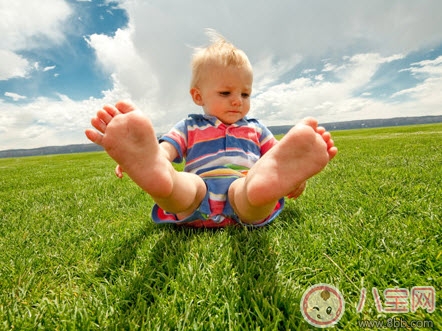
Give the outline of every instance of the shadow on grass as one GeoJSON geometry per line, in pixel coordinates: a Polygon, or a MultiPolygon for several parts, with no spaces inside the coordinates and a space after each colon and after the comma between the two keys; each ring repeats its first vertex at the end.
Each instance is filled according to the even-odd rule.
{"type": "Polygon", "coordinates": [[[148,230],[145,226],[140,232],[126,240],[114,251],[110,258],[106,259],[101,262],[97,271],[96,272],[96,276],[105,278],[111,280],[115,271],[130,265],[137,256],[137,252],[139,248],[142,244],[148,235],[148,230]]]}
{"type": "Polygon", "coordinates": [[[234,248],[231,256],[238,278],[238,292],[240,298],[239,309],[243,315],[243,325],[248,326],[254,329],[262,327],[272,329],[296,329],[296,315],[299,315],[299,299],[294,295],[293,290],[289,288],[283,276],[278,273],[278,266],[281,262],[272,244],[273,236],[270,228],[263,228],[244,231],[237,231],[232,234],[234,248]]]}
{"type": "Polygon", "coordinates": [[[253,328],[262,327],[274,329],[298,329],[300,320],[299,300],[283,275],[278,273],[279,257],[273,246],[272,229],[268,227],[255,229],[249,229],[241,227],[231,227],[221,230],[207,230],[163,226],[147,229],[123,242],[110,259],[103,261],[97,272],[98,276],[107,278],[111,283],[131,269],[137,271],[125,280],[118,309],[121,326],[128,328],[132,325],[144,325],[179,328],[176,323],[187,318],[190,322],[181,326],[196,323],[202,327],[206,325],[217,325],[228,329],[227,325],[241,325],[253,328]],[[146,255],[145,265],[132,267],[140,247],[151,233],[158,237],[146,255]],[[198,280],[193,282],[192,275],[186,268],[193,263],[197,266],[204,265],[194,272],[198,280]],[[207,239],[207,250],[199,245],[207,239]],[[205,273],[206,269],[214,273],[212,278],[205,273]],[[216,245],[220,243],[225,246],[222,250],[216,245]]]}

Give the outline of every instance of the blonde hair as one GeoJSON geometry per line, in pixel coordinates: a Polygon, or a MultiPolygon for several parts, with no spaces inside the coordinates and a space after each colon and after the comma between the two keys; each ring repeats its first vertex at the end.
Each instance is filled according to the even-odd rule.
{"type": "Polygon", "coordinates": [[[211,65],[228,67],[226,66],[247,67],[252,73],[252,67],[246,54],[241,50],[235,47],[232,43],[228,42],[225,38],[214,30],[210,29],[206,29],[206,33],[212,42],[208,47],[195,49],[192,60],[192,69],[191,88],[197,87],[198,84],[205,70],[211,65]]]}

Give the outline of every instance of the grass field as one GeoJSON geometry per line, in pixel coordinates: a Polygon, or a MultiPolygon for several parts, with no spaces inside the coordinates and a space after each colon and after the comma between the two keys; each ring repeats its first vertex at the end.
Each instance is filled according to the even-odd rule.
{"type": "Polygon", "coordinates": [[[113,176],[114,163],[103,153],[50,156],[0,160],[0,329],[11,330],[140,330],[208,330],[314,330],[303,318],[299,304],[304,293],[313,284],[324,283],[337,287],[345,299],[345,313],[334,329],[356,330],[365,329],[361,322],[399,322],[429,327],[424,329],[442,330],[442,147],[442,124],[334,132],[334,139],[341,152],[324,171],[310,181],[306,193],[295,201],[288,201],[281,216],[270,226],[255,230],[237,227],[209,231],[155,225],[150,219],[151,199],[127,178],[120,180],[113,176]],[[372,289],[379,291],[383,308],[389,307],[383,290],[399,288],[411,291],[414,286],[433,286],[436,291],[435,312],[429,313],[421,306],[416,312],[400,313],[378,312],[372,289]],[[363,287],[367,290],[367,298],[361,313],[356,311],[363,287]]]}

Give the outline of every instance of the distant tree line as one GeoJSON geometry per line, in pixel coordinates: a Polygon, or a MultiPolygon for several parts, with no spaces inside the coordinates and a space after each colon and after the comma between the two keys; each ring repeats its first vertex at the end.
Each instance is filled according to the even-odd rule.
{"type": "MultiPolygon", "coordinates": [[[[410,117],[406,117],[383,119],[379,119],[357,120],[341,122],[320,123],[320,125],[331,131],[367,128],[388,127],[401,126],[412,125],[425,124],[438,123],[442,122],[442,115],[438,116],[430,116],[410,117]]],[[[287,133],[292,126],[288,125],[282,126],[270,126],[269,128],[273,134],[283,134],[287,133]]]]}
{"type": "Polygon", "coordinates": [[[78,144],[74,145],[58,146],[53,146],[43,147],[31,149],[20,149],[0,151],[0,158],[17,157],[36,156],[43,155],[62,154],[66,154],[87,152],[102,151],[103,149],[102,147],[94,144],[78,144]]]}
{"type": "MultiPolygon", "coordinates": [[[[320,123],[320,125],[331,131],[367,128],[383,127],[400,126],[422,124],[438,123],[442,122],[442,115],[437,116],[404,117],[397,118],[383,119],[354,120],[352,121],[340,122],[320,123]]],[[[64,154],[103,151],[102,147],[94,144],[75,144],[77,145],[57,146],[52,146],[30,149],[17,149],[0,151],[0,158],[20,157],[57,154],[64,154]]],[[[283,126],[270,126],[269,128],[274,135],[287,133],[292,126],[290,125],[285,125],[283,126]]]]}

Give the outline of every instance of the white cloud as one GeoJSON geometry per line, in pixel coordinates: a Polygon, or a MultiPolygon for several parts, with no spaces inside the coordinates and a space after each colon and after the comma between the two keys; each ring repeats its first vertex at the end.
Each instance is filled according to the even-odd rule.
{"type": "Polygon", "coordinates": [[[6,80],[11,78],[20,77],[26,77],[31,67],[29,63],[25,58],[10,51],[0,49],[0,59],[1,57],[0,66],[0,80],[6,80]]]}
{"type": "Polygon", "coordinates": [[[407,96],[411,98],[413,102],[417,104],[416,107],[419,107],[423,109],[434,109],[439,115],[442,111],[442,93],[439,92],[442,91],[442,56],[440,56],[434,60],[427,60],[415,63],[413,63],[411,67],[405,70],[409,70],[412,74],[423,78],[423,81],[419,84],[411,88],[405,89],[392,95],[392,99],[403,96],[407,96]]]}
{"type": "Polygon", "coordinates": [[[382,118],[402,116],[432,115],[441,113],[442,95],[433,91],[442,90],[442,73],[437,69],[433,69],[434,65],[440,65],[439,60],[423,62],[419,68],[413,67],[415,71],[431,72],[435,75],[420,84],[415,89],[403,91],[402,93],[414,93],[416,98],[400,104],[393,102],[379,101],[371,98],[369,93],[360,92],[358,97],[355,93],[368,84],[382,64],[401,59],[403,55],[394,55],[386,57],[371,53],[369,54],[358,54],[352,57],[347,57],[343,64],[324,64],[328,68],[333,68],[336,80],[320,80],[308,77],[297,78],[287,83],[276,84],[252,100],[253,114],[259,118],[265,118],[268,125],[276,125],[294,123],[304,117],[313,115],[323,122],[342,121],[355,119],[382,118]],[[422,92],[427,90],[427,94],[422,92]],[[439,103],[439,107],[435,106],[439,103]]]}
{"type": "Polygon", "coordinates": [[[64,38],[65,27],[62,23],[73,12],[65,0],[41,0],[37,1],[19,0],[10,1],[2,0],[0,3],[0,31],[6,31],[9,33],[1,33],[2,37],[0,40],[0,49],[17,50],[26,49],[43,46],[48,42],[61,42],[64,38]]]}
{"type": "Polygon", "coordinates": [[[440,76],[442,73],[442,56],[439,56],[439,57],[433,60],[426,60],[412,64],[412,67],[405,70],[409,70],[413,75],[423,75],[432,77],[436,76],[440,76]]]}
{"type": "MultiPolygon", "coordinates": [[[[377,101],[371,93],[364,90],[382,65],[405,57],[412,52],[442,45],[442,20],[435,19],[434,13],[442,12],[442,1],[436,0],[414,1],[410,0],[334,1],[308,1],[281,0],[276,2],[227,0],[219,2],[196,0],[189,3],[177,0],[152,1],[136,0],[119,0],[120,6],[128,11],[129,26],[120,29],[112,36],[94,34],[85,37],[96,54],[98,67],[112,79],[114,88],[103,92],[103,98],[75,102],[62,94],[57,101],[41,98],[25,106],[18,106],[0,100],[0,116],[1,130],[8,133],[0,139],[0,149],[11,147],[32,147],[79,142],[87,142],[83,133],[95,111],[105,103],[113,103],[120,99],[131,99],[147,114],[151,117],[158,132],[163,132],[188,113],[202,111],[192,103],[188,93],[190,77],[190,60],[193,47],[207,44],[204,29],[208,27],[216,29],[248,54],[254,68],[254,90],[251,115],[259,117],[268,125],[291,124],[307,115],[315,116],[322,122],[368,118],[440,114],[442,79],[440,59],[419,62],[406,69],[418,79],[418,85],[395,94],[389,99],[377,101]]],[[[39,69],[17,51],[63,42],[66,25],[61,24],[73,14],[66,1],[56,0],[36,1],[20,0],[10,1],[0,0],[0,12],[11,18],[0,17],[0,49],[11,58],[0,63],[0,78],[26,77],[30,70],[39,69]]]]}
{"type": "Polygon", "coordinates": [[[15,93],[9,92],[5,92],[4,95],[8,97],[13,99],[15,101],[26,99],[26,96],[23,96],[15,93]]]}
{"type": "Polygon", "coordinates": [[[65,25],[61,24],[71,15],[71,10],[68,4],[63,0],[41,0],[37,1],[17,0],[12,1],[0,0],[0,57],[2,60],[0,63],[0,80],[4,80],[15,77],[26,77],[30,69],[29,61],[18,52],[25,49],[28,50],[39,47],[45,48],[49,45],[61,42],[64,38],[65,25]]]}
{"type": "Polygon", "coordinates": [[[45,72],[53,70],[57,67],[55,66],[48,66],[44,68],[43,67],[43,72],[45,72]]]}
{"type": "Polygon", "coordinates": [[[303,75],[311,74],[312,73],[318,71],[315,69],[304,69],[302,72],[303,75]]]}
{"type": "Polygon", "coordinates": [[[117,79],[119,84],[125,85],[130,92],[132,98],[139,99],[145,97],[152,97],[158,92],[156,78],[153,74],[148,62],[143,59],[138,53],[134,46],[132,39],[133,29],[131,27],[124,29],[118,29],[114,37],[103,35],[94,34],[85,40],[94,48],[99,64],[105,72],[114,75],[114,79],[117,79]]]}
{"type": "Polygon", "coordinates": [[[273,56],[270,55],[261,59],[253,65],[254,77],[254,84],[253,88],[255,93],[260,93],[270,86],[274,84],[280,80],[282,76],[291,70],[297,65],[301,62],[302,58],[300,55],[294,55],[285,59],[276,60],[273,56]]]}
{"type": "Polygon", "coordinates": [[[77,143],[86,143],[88,142],[84,135],[84,129],[90,126],[90,118],[94,110],[99,109],[105,103],[113,102],[113,100],[109,100],[105,95],[103,99],[90,99],[79,102],[74,101],[65,96],[60,95],[59,100],[55,100],[44,98],[40,98],[29,104],[20,106],[13,104],[4,102],[0,100],[0,106],[2,110],[0,113],[0,121],[5,132],[0,140],[0,150],[14,148],[30,148],[44,146],[63,145],[77,143]]]}
{"type": "Polygon", "coordinates": [[[404,56],[399,54],[383,57],[379,54],[375,53],[368,53],[364,54],[357,54],[351,57],[347,57],[348,61],[333,70],[339,78],[346,81],[355,89],[363,86],[370,82],[371,79],[382,64],[391,62],[403,58],[404,56]]]}
{"type": "MultiPolygon", "coordinates": [[[[428,1],[423,4],[417,4],[412,1],[374,1],[366,2],[354,1],[312,2],[281,0],[276,3],[260,2],[249,3],[231,0],[210,4],[203,0],[195,0],[191,6],[175,0],[166,0],[156,4],[143,1],[119,1],[129,14],[131,29],[125,36],[125,42],[129,45],[126,59],[120,47],[113,55],[113,62],[101,51],[106,47],[91,44],[96,48],[98,59],[110,72],[116,73],[121,83],[136,101],[146,92],[154,102],[156,126],[163,130],[188,113],[198,111],[189,100],[188,85],[190,78],[189,64],[193,46],[199,46],[208,42],[203,32],[205,27],[213,27],[248,53],[254,68],[254,109],[252,113],[270,123],[278,123],[297,118],[296,114],[309,114],[331,120],[338,119],[349,119],[352,115],[361,116],[362,109],[367,111],[366,117],[390,114],[384,110],[390,106],[375,105],[383,111],[368,108],[368,95],[356,99],[353,93],[369,84],[380,65],[400,59],[411,51],[438,44],[442,39],[442,21],[432,19],[435,11],[442,10],[442,1],[428,1]],[[334,56],[325,62],[321,73],[310,79],[301,77],[289,80],[288,75],[303,61],[327,58],[330,53],[334,56]],[[329,81],[324,73],[333,75],[338,82],[329,81]],[[351,54],[356,49],[362,49],[359,54],[351,54]]],[[[124,45],[117,35],[107,41],[117,47],[124,45]]],[[[312,73],[315,69],[310,67],[307,73],[312,73]]]]}
{"type": "Polygon", "coordinates": [[[322,72],[326,72],[335,71],[337,67],[335,67],[337,66],[330,63],[325,63],[324,68],[323,67],[322,72]]]}

